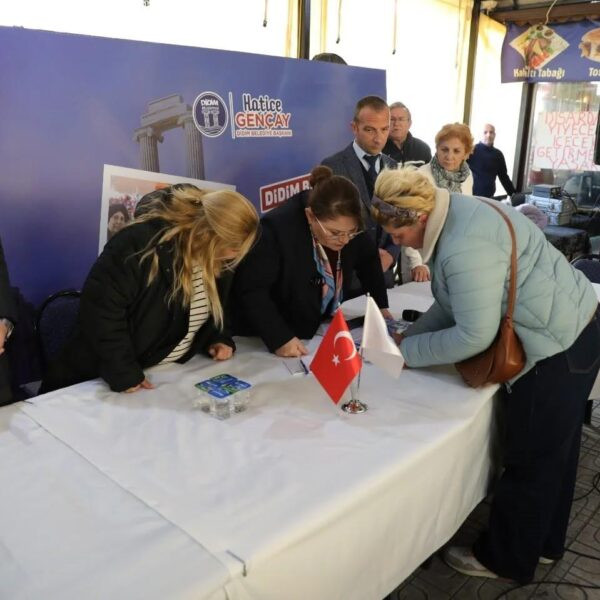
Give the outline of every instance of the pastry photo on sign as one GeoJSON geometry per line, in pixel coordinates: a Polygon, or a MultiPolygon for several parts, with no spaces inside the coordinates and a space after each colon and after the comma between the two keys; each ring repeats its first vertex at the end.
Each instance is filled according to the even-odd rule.
{"type": "Polygon", "coordinates": [[[532,26],[511,42],[510,45],[523,57],[526,67],[534,69],[540,68],[544,66],[569,46],[568,42],[554,31],[552,28],[542,24],[532,26]]]}
{"type": "Polygon", "coordinates": [[[579,48],[581,51],[581,57],[584,57],[596,62],[600,62],[600,28],[596,28],[587,32],[582,36],[579,48]]]}

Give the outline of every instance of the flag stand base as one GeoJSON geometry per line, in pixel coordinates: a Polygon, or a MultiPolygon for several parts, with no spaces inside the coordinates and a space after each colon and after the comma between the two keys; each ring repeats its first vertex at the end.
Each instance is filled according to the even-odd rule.
{"type": "Polygon", "coordinates": [[[358,414],[366,412],[368,410],[368,406],[357,399],[353,399],[348,402],[342,405],[342,410],[347,413],[354,414],[358,414]]]}
{"type": "Polygon", "coordinates": [[[354,414],[360,414],[365,412],[368,410],[368,406],[360,401],[359,397],[360,377],[360,372],[351,383],[350,386],[350,392],[351,396],[350,400],[342,405],[342,410],[347,413],[354,414]]]}

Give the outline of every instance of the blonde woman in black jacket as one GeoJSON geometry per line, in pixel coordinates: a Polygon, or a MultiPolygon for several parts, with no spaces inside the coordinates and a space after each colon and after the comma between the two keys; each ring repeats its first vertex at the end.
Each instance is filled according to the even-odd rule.
{"type": "Polygon", "coordinates": [[[203,352],[220,361],[230,358],[235,348],[225,320],[224,309],[232,278],[232,270],[254,244],[258,222],[256,211],[247,199],[233,191],[206,192],[186,186],[152,202],[140,217],[109,240],[93,267],[83,287],[78,325],[73,338],[48,370],[43,382],[43,392],[100,376],[107,382],[112,390],[132,392],[153,386],[145,377],[144,369],[160,363],[186,361],[196,353],[203,352]]]}

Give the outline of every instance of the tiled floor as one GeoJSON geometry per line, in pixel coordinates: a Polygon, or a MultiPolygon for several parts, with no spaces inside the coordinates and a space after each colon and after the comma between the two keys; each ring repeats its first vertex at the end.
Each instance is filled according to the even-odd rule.
{"type": "MultiPolygon", "coordinates": [[[[569,550],[562,559],[553,565],[539,566],[536,575],[536,583],[518,589],[515,584],[493,580],[463,576],[446,566],[438,554],[433,556],[429,565],[418,569],[385,600],[517,600],[534,599],[553,600],[600,600],[600,402],[595,403],[592,422],[595,429],[584,433],[582,444],[578,478],[567,541],[569,550]],[[594,560],[577,554],[571,551],[598,557],[594,560]]],[[[486,523],[489,504],[484,501],[472,513],[450,543],[469,546],[486,523]]]]}

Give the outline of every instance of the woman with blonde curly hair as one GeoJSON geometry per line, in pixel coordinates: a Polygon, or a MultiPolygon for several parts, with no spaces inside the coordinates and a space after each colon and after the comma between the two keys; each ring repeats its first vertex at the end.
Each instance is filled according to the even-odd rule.
{"type": "Polygon", "coordinates": [[[183,186],[153,199],[137,219],[114,236],[107,244],[91,270],[83,287],[78,322],[74,335],[57,359],[50,365],[42,386],[42,392],[101,376],[113,391],[133,392],[153,385],[145,378],[144,369],[160,363],[185,362],[196,353],[204,352],[217,361],[231,358],[235,347],[227,327],[224,308],[231,284],[234,268],[250,249],[255,240],[258,223],[257,213],[249,201],[238,193],[226,190],[206,192],[192,186],[183,186]]]}
{"type": "Polygon", "coordinates": [[[532,580],[539,561],[548,564],[560,559],[565,549],[565,538],[575,483],[581,430],[586,403],[600,366],[600,312],[595,292],[583,273],[574,269],[531,220],[509,207],[497,205],[500,214],[484,200],[434,187],[420,171],[384,171],[376,180],[373,217],[396,243],[417,248],[431,268],[434,303],[397,341],[408,366],[417,367],[456,363],[477,355],[491,346],[507,309],[512,249],[511,234],[503,215],[510,221],[516,238],[516,299],[512,321],[525,353],[525,367],[505,385],[500,398],[507,417],[503,456],[504,470],[494,492],[488,528],[472,547],[448,547],[444,560],[457,571],[471,576],[509,578],[525,584],[532,580]]]}
{"type": "Polygon", "coordinates": [[[436,187],[444,188],[450,191],[471,195],[473,188],[473,178],[472,173],[467,163],[467,159],[474,150],[474,140],[468,126],[460,123],[445,124],[435,137],[436,152],[429,164],[422,165],[420,169],[436,187]]]}

